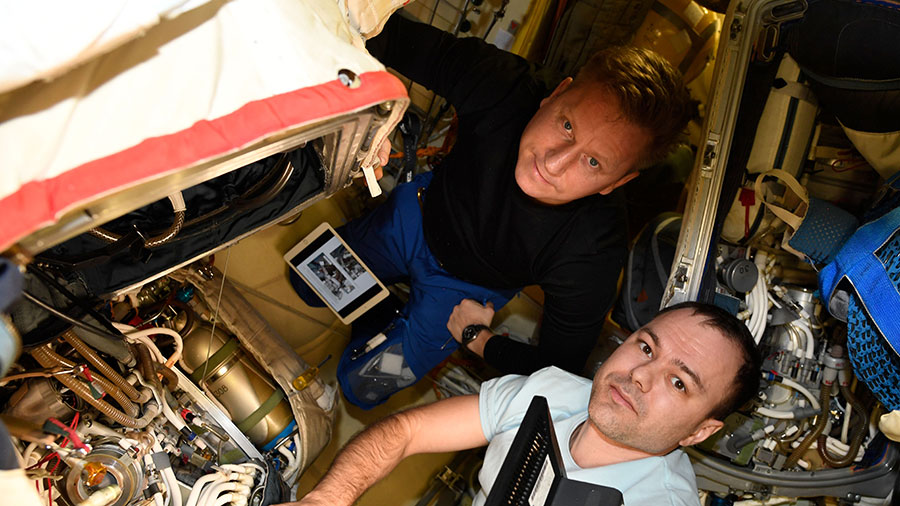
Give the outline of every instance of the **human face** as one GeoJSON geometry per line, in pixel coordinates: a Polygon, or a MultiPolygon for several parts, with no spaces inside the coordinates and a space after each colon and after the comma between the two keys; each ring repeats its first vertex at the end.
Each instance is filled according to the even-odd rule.
{"type": "Polygon", "coordinates": [[[616,98],[603,89],[574,85],[571,78],[567,78],[545,99],[526,127],[521,137],[515,174],[517,183],[524,193],[542,203],[552,205],[564,204],[595,193],[606,194],[637,176],[636,170],[641,154],[649,147],[650,137],[647,132],[624,119],[616,98]]]}
{"type": "Polygon", "coordinates": [[[653,455],[665,454],[676,447],[699,443],[722,427],[722,422],[708,417],[712,409],[725,399],[732,387],[741,363],[740,348],[714,328],[704,323],[705,317],[694,315],[692,309],[686,308],[662,314],[634,333],[604,362],[595,374],[589,406],[590,421],[603,437],[609,441],[653,455]]]}

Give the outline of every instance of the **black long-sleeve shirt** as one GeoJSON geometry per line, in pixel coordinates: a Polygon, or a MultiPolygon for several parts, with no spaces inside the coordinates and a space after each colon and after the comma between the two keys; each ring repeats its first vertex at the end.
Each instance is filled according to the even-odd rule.
{"type": "Polygon", "coordinates": [[[618,276],[625,259],[625,203],[618,191],[606,196],[596,194],[560,206],[540,204],[523,193],[514,179],[519,140],[527,123],[558,82],[546,82],[537,69],[523,59],[474,38],[456,38],[443,31],[393,15],[379,36],[370,40],[366,48],[383,63],[448,100],[456,110],[459,123],[457,142],[435,172],[425,198],[423,224],[426,241],[433,254],[448,272],[464,280],[487,287],[511,289],[538,283],[546,294],[538,346],[532,346],[498,335],[487,343],[483,358],[502,372],[527,374],[551,364],[579,374],[601,330],[605,315],[614,300],[618,276]]]}

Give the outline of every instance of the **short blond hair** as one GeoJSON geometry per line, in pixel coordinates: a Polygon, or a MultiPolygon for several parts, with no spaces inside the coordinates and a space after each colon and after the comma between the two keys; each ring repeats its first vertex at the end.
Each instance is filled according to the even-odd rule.
{"type": "Polygon", "coordinates": [[[638,168],[643,168],[664,160],[681,139],[689,121],[697,116],[697,102],[691,98],[680,72],[659,54],[647,49],[630,46],[612,46],[594,53],[577,73],[573,84],[580,86],[600,86],[618,99],[619,105],[626,120],[645,130],[651,138],[648,152],[642,158],[638,168]]]}

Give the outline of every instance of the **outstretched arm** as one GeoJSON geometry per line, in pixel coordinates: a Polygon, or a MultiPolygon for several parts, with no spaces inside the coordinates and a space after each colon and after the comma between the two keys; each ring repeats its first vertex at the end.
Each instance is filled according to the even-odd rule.
{"type": "Polygon", "coordinates": [[[456,451],[487,445],[480,422],[478,397],[473,395],[450,398],[395,414],[381,420],[355,436],[339,453],[328,472],[313,490],[293,505],[299,506],[340,505],[350,505],[372,485],[388,474],[405,457],[416,454],[456,451]]]}

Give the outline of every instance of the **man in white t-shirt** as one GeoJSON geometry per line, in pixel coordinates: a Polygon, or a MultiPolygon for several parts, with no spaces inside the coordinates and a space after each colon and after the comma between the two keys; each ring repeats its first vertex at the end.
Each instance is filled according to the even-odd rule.
{"type": "Polygon", "coordinates": [[[569,478],[612,487],[622,492],[626,505],[699,505],[695,477],[688,458],[678,447],[699,443],[723,427],[722,419],[756,395],[761,361],[755,342],[742,322],[715,306],[686,302],[663,310],[655,319],[628,337],[599,368],[591,381],[550,366],[529,376],[509,375],[485,382],[479,395],[455,397],[392,415],[369,427],[346,445],[320,483],[296,505],[350,505],[371,485],[389,473],[404,457],[418,453],[449,452],[489,445],[479,478],[482,488],[474,504],[482,506],[533,396],[542,394],[548,401],[569,478]]]}

